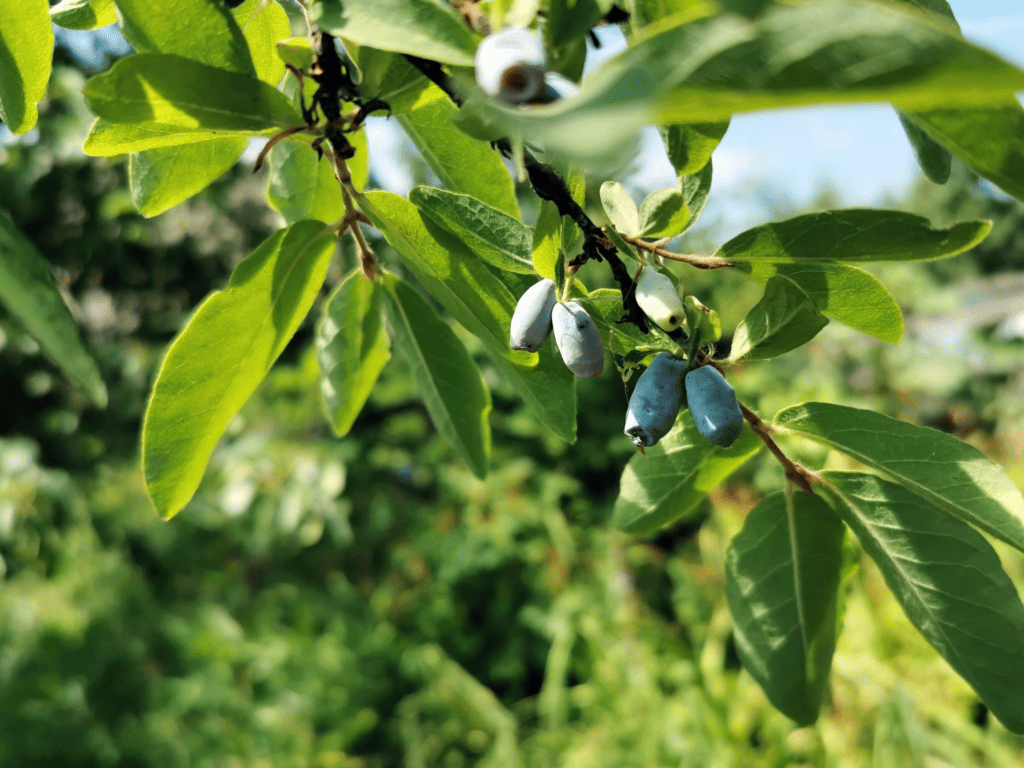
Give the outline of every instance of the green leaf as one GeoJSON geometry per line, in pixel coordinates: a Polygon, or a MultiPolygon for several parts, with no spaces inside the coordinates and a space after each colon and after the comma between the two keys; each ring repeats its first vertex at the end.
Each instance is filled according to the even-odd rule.
{"type": "Polygon", "coordinates": [[[676,236],[684,231],[690,219],[690,213],[683,194],[675,189],[663,189],[654,191],[643,200],[639,210],[640,226],[640,235],[648,239],[657,239],[676,236]]]}
{"type": "Polygon", "coordinates": [[[818,312],[814,304],[805,292],[789,279],[781,276],[773,276],[768,282],[761,298],[736,329],[729,358],[733,362],[745,357],[749,359],[766,359],[780,355],[806,343],[828,324],[828,319],[818,312]]]}
{"type": "Polygon", "coordinates": [[[982,529],[1024,552],[1024,498],[1002,468],[975,448],[937,430],[908,424],[874,412],[844,406],[811,402],[786,408],[776,415],[774,425],[777,429],[827,445],[881,472],[934,505],[982,529]]]}
{"type": "Polygon", "coordinates": [[[317,328],[316,342],[321,373],[321,390],[325,412],[337,436],[347,435],[366,401],[381,372],[391,356],[391,342],[383,320],[384,292],[372,281],[367,279],[357,269],[340,283],[325,305],[322,318],[317,328]]]}
{"type": "Polygon", "coordinates": [[[383,278],[388,289],[385,295],[390,320],[396,335],[396,343],[413,371],[422,398],[433,423],[439,433],[480,479],[487,475],[490,449],[490,432],[488,416],[491,410],[490,394],[474,361],[453,331],[412,287],[392,276],[383,278]]]}
{"type": "Polygon", "coordinates": [[[846,264],[805,262],[801,263],[775,264],[768,262],[737,263],[737,269],[756,282],[764,286],[776,274],[785,276],[805,292],[823,314],[884,342],[895,343],[902,337],[904,329],[902,313],[894,298],[876,278],[863,270],[846,264]]]}
{"type": "Polygon", "coordinates": [[[293,65],[302,72],[308,71],[317,55],[308,37],[288,37],[277,42],[275,47],[279,58],[285,63],[293,65]]]}
{"type": "Polygon", "coordinates": [[[626,0],[624,5],[630,16],[629,23],[634,32],[638,31],[644,27],[669,16],[688,16],[707,15],[709,3],[705,0],[626,0]]]}
{"type": "Polygon", "coordinates": [[[729,120],[713,123],[680,124],[659,127],[669,159],[678,176],[691,176],[701,171],[711,159],[713,152],[724,136],[729,126],[729,120]]]}
{"type": "Polygon", "coordinates": [[[535,274],[531,258],[532,231],[517,219],[482,202],[471,196],[450,192],[427,186],[418,186],[409,192],[409,200],[427,217],[456,236],[481,258],[499,269],[524,274],[535,274]]]}
{"type": "MultiPolygon", "coordinates": [[[[616,354],[624,355],[634,350],[679,352],[679,345],[658,327],[652,324],[648,333],[644,333],[631,322],[618,322],[624,315],[620,289],[600,288],[584,296],[581,290],[577,299],[583,305],[598,327],[606,346],[616,354]]],[[[580,286],[576,283],[574,289],[580,286]]]]}
{"type": "Polygon", "coordinates": [[[378,49],[413,55],[442,63],[460,66],[473,66],[477,39],[455,10],[448,5],[430,0],[329,0],[317,0],[310,8],[311,21],[320,28],[334,35],[350,39],[361,45],[371,46],[378,49]]]}
{"type": "Polygon", "coordinates": [[[550,201],[541,201],[540,211],[533,235],[531,260],[534,268],[541,277],[556,280],[556,265],[562,257],[561,244],[562,218],[556,206],[550,201]]]}
{"type": "Polygon", "coordinates": [[[228,423],[255,391],[308,312],[322,284],[337,238],[321,222],[303,221],[275,233],[235,268],[227,288],[209,295],[171,345],[158,374],[144,420],[142,436],[142,459],[147,489],[158,512],[167,519],[175,515],[194,494],[212,452],[228,423]]]}
{"type": "Polygon", "coordinates": [[[427,163],[446,187],[453,191],[470,195],[495,208],[517,218],[520,214],[512,180],[496,151],[487,144],[468,137],[454,126],[451,119],[456,109],[449,101],[440,101],[424,108],[397,116],[398,120],[427,163]]]}
{"type": "Polygon", "coordinates": [[[44,98],[50,74],[54,43],[54,39],[47,0],[8,0],[0,3],[0,119],[14,135],[25,133],[35,125],[38,116],[36,104],[44,98]]]}
{"type": "Polygon", "coordinates": [[[946,661],[972,686],[992,712],[1011,732],[1024,733],[1024,610],[1015,587],[1002,568],[998,556],[985,539],[964,522],[943,513],[918,496],[874,476],[857,472],[824,472],[825,483],[816,489],[829,500],[857,536],[863,548],[875,562],[909,619],[946,661]]]}
{"type": "Polygon", "coordinates": [[[98,116],[111,123],[141,124],[161,131],[171,127],[182,129],[254,133],[274,128],[302,125],[302,119],[296,108],[281,92],[256,78],[212,67],[171,54],[136,54],[119,60],[111,69],[90,79],[83,90],[89,108],[98,116]]]}
{"type": "Polygon", "coordinates": [[[616,230],[628,236],[638,236],[640,229],[639,209],[629,194],[619,182],[611,181],[605,181],[600,187],[600,195],[604,211],[609,221],[616,230]]]}
{"type": "Polygon", "coordinates": [[[510,359],[529,366],[536,363],[536,354],[510,350],[509,330],[516,300],[500,278],[455,237],[421,216],[413,204],[397,195],[380,191],[366,193],[360,200],[360,207],[371,220],[430,294],[464,327],[483,341],[489,348],[510,359]]]}
{"type": "Polygon", "coordinates": [[[730,261],[769,261],[773,262],[822,261],[860,262],[929,260],[947,257],[966,251],[981,242],[991,229],[991,222],[985,220],[961,222],[948,229],[934,228],[926,218],[903,212],[868,209],[849,209],[803,215],[786,221],[764,224],[742,233],[719,248],[715,255],[730,261]]]}
{"type": "Polygon", "coordinates": [[[692,332],[698,332],[702,343],[710,343],[717,342],[721,337],[721,321],[717,312],[709,308],[702,303],[693,295],[686,295],[683,300],[687,323],[692,332]]]}
{"type": "Polygon", "coordinates": [[[173,54],[201,64],[247,75],[254,75],[255,71],[248,44],[232,13],[224,3],[211,0],[162,0],[158,11],[149,0],[116,0],[121,18],[121,30],[132,48],[139,53],[154,53],[173,54]]]}
{"type": "Polygon", "coordinates": [[[353,58],[362,74],[362,79],[359,84],[360,93],[366,99],[376,98],[388,102],[393,115],[414,111],[447,98],[443,91],[428,80],[402,55],[366,46],[354,46],[347,40],[346,47],[355,47],[353,58]]]}
{"type": "Polygon", "coordinates": [[[728,450],[712,445],[699,432],[688,410],[684,409],[671,432],[644,455],[637,454],[631,458],[624,471],[620,483],[620,493],[615,505],[612,522],[618,529],[632,533],[649,532],[684,518],[712,490],[759,451],[763,444],[751,430],[745,429],[738,440],[728,450]]]}
{"type": "Polygon", "coordinates": [[[246,40],[256,76],[274,87],[279,83],[285,72],[284,62],[278,54],[277,44],[291,35],[290,23],[286,12],[276,1],[248,0],[233,10],[234,17],[246,40]]]}
{"type": "Polygon", "coordinates": [[[249,132],[212,131],[182,128],[178,126],[160,125],[152,123],[142,126],[125,123],[112,123],[99,117],[93,125],[83,147],[86,154],[93,156],[108,157],[162,147],[177,146],[233,136],[248,136],[249,132]]]}
{"type": "Polygon", "coordinates": [[[836,641],[837,605],[844,527],[834,511],[821,498],[803,493],[786,494],[779,492],[766,497],[749,513],[739,534],[734,537],[726,553],[726,593],[731,611],[737,650],[745,668],[761,686],[774,706],[801,725],[809,725],[817,719],[826,685],[836,641]]]}
{"type": "MultiPolygon", "coordinates": [[[[341,189],[328,158],[319,158],[307,141],[282,141],[270,151],[267,197],[269,203],[290,223],[306,219],[314,219],[329,224],[341,219],[345,212],[341,189]]],[[[356,153],[347,163],[356,188],[365,186],[368,174],[366,141],[364,132],[348,134],[348,140],[356,149],[356,153]]]]}
{"type": "Polygon", "coordinates": [[[1014,98],[989,108],[981,109],[948,109],[914,113],[909,117],[934,139],[967,162],[975,171],[1018,199],[1024,201],[1024,109],[1014,98]]]}
{"type": "Polygon", "coordinates": [[[689,210],[689,220],[685,229],[692,228],[704,210],[711,186],[713,173],[713,164],[710,159],[696,175],[678,177],[678,187],[685,200],[689,210]]]}
{"type": "Polygon", "coordinates": [[[32,242],[4,215],[0,212],[0,299],[12,315],[17,318],[51,360],[101,408],[107,405],[107,392],[95,362],[85,349],[79,337],[75,322],[59,291],[49,264],[32,242]]]}
{"type": "Polygon", "coordinates": [[[775,5],[754,21],[727,14],[678,26],[647,38],[605,66],[612,77],[644,66],[667,93],[660,99],[658,123],[714,122],[727,119],[735,112],[833,102],[889,101],[902,110],[915,111],[952,107],[987,106],[995,98],[1006,98],[1024,87],[1024,73],[994,54],[963,39],[951,25],[937,24],[917,9],[855,0],[823,0],[793,6],[775,5]]]}
{"type": "Polygon", "coordinates": [[[608,13],[615,0],[551,0],[548,11],[545,33],[552,46],[564,46],[586,35],[596,23],[608,13]]]}
{"type": "Polygon", "coordinates": [[[82,30],[96,29],[117,22],[113,0],[63,0],[50,8],[50,15],[52,22],[65,29],[82,30]]]}
{"type": "Polygon", "coordinates": [[[454,237],[422,217],[410,202],[393,194],[375,191],[364,194],[359,205],[431,295],[464,327],[482,340],[500,375],[515,388],[541,424],[559,438],[571,443],[575,440],[576,423],[575,378],[565,367],[553,346],[547,343],[537,354],[510,350],[509,331],[516,300],[501,279],[454,237]]]}
{"type": "Polygon", "coordinates": [[[927,178],[937,184],[944,184],[948,181],[951,171],[952,157],[948,151],[915,123],[908,114],[899,111],[898,116],[921,168],[927,178]]]}
{"type": "Polygon", "coordinates": [[[246,137],[224,137],[185,145],[147,150],[131,156],[129,163],[129,180],[133,201],[140,212],[147,217],[156,216],[201,191],[235,164],[247,145],[246,137]]]}

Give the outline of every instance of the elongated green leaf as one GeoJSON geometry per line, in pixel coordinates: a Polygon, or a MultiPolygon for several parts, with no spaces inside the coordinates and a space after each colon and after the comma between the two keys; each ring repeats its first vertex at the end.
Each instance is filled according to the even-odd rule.
{"type": "Polygon", "coordinates": [[[247,146],[246,137],[227,137],[173,147],[151,149],[131,156],[129,163],[129,179],[133,201],[140,212],[147,217],[158,215],[202,190],[233,166],[247,146]]]}
{"type": "Polygon", "coordinates": [[[0,118],[12,133],[20,134],[29,130],[35,125],[38,115],[36,105],[45,95],[50,73],[54,39],[47,0],[8,0],[0,4],[0,118]]]}
{"type": "Polygon", "coordinates": [[[389,193],[376,191],[364,194],[359,206],[381,231],[419,281],[457,321],[483,341],[501,376],[515,388],[542,425],[564,441],[574,442],[576,426],[575,378],[565,367],[552,344],[545,345],[537,354],[510,350],[509,333],[511,318],[517,300],[499,278],[458,240],[420,216],[414,206],[405,199],[389,193]]]}
{"type": "Polygon", "coordinates": [[[353,58],[362,74],[362,79],[359,84],[360,92],[365,99],[378,98],[388,103],[393,115],[413,111],[447,98],[443,91],[426,79],[403,55],[366,46],[353,45],[351,41],[346,41],[346,48],[354,49],[353,58]]]}
{"type": "Polygon", "coordinates": [[[933,228],[928,219],[908,213],[868,209],[850,209],[803,215],[786,221],[762,225],[742,233],[720,247],[716,255],[730,261],[769,261],[773,262],[810,261],[870,262],[881,261],[930,260],[951,256],[969,249],[978,244],[991,231],[991,222],[983,220],[957,223],[949,229],[933,228]]]}
{"type": "Polygon", "coordinates": [[[63,0],[50,8],[51,20],[57,25],[66,29],[81,30],[94,29],[108,25],[116,22],[116,15],[113,0],[63,0]]]}
{"type": "Polygon", "coordinates": [[[604,211],[610,223],[620,232],[628,236],[637,236],[640,231],[639,211],[635,203],[623,186],[619,182],[607,181],[601,184],[600,195],[604,211]]]}
{"type": "Polygon", "coordinates": [[[101,408],[107,405],[107,392],[95,362],[85,349],[79,337],[75,322],[59,291],[49,264],[35,246],[4,214],[0,213],[0,300],[12,315],[17,318],[38,343],[47,356],[101,408]]]}
{"type": "Polygon", "coordinates": [[[409,198],[424,215],[456,236],[481,258],[497,268],[522,274],[535,274],[531,258],[532,231],[518,220],[468,195],[454,193],[432,187],[419,186],[410,191],[409,198]]]}
{"type": "Polygon", "coordinates": [[[751,359],[765,359],[783,354],[809,341],[829,322],[816,308],[809,296],[794,283],[785,277],[775,276],[768,281],[764,294],[736,329],[729,360],[737,360],[744,357],[751,359]]]}
{"type": "Polygon", "coordinates": [[[896,344],[902,336],[904,329],[902,313],[894,298],[876,278],[863,270],[846,264],[808,262],[804,263],[774,264],[769,262],[738,263],[737,268],[755,282],[764,285],[777,273],[792,281],[808,295],[823,314],[882,341],[896,344]]]}
{"type": "Polygon", "coordinates": [[[456,238],[420,216],[413,203],[387,192],[369,192],[361,199],[360,206],[428,291],[468,330],[482,339],[490,348],[515,361],[528,365],[537,363],[534,353],[511,351],[509,331],[516,300],[498,277],[456,238]]]}
{"type": "Polygon", "coordinates": [[[817,488],[831,503],[856,534],[864,550],[872,557],[909,619],[936,650],[970,684],[1000,721],[1014,733],[1024,733],[1024,610],[1013,583],[1002,569],[998,555],[983,537],[966,524],[931,505],[928,501],[880,478],[857,472],[824,472],[826,483],[817,488]]]}
{"type": "Polygon", "coordinates": [[[532,249],[531,260],[534,268],[541,277],[556,280],[556,266],[562,257],[561,243],[562,235],[562,218],[556,206],[550,201],[542,201],[532,240],[532,249]]]}
{"type": "Polygon", "coordinates": [[[380,373],[391,356],[391,342],[383,321],[383,291],[357,269],[339,285],[327,302],[317,330],[316,342],[321,373],[321,390],[325,412],[336,434],[340,437],[347,435],[364,405],[380,373]]]}
{"type": "Polygon", "coordinates": [[[497,209],[517,218],[520,214],[513,183],[498,154],[486,143],[470,138],[457,129],[451,121],[455,108],[449,101],[439,101],[422,109],[400,115],[399,121],[428,164],[444,185],[452,191],[470,195],[497,209]]]}
{"type": "Polygon", "coordinates": [[[1002,468],[975,448],[937,430],[908,424],[874,412],[838,405],[811,402],[786,408],[777,414],[774,423],[778,429],[830,446],[880,471],[934,505],[973,524],[1024,552],[1024,498],[1002,468]]]}
{"type": "Polygon", "coordinates": [[[620,492],[614,508],[612,523],[621,530],[633,533],[649,532],[684,518],[712,490],[760,450],[763,444],[751,430],[745,429],[739,439],[728,450],[712,445],[699,432],[688,410],[684,408],[671,432],[644,455],[637,454],[630,459],[620,481],[620,492]]]}
{"type": "Polygon", "coordinates": [[[926,177],[933,182],[939,184],[945,184],[948,180],[951,172],[952,158],[948,151],[915,123],[907,113],[899,112],[900,123],[906,134],[921,168],[926,177]]]}
{"type": "Polygon", "coordinates": [[[744,665],[779,710],[803,726],[817,720],[831,664],[836,638],[836,617],[844,526],[833,510],[820,498],[800,492],[788,496],[780,491],[763,499],[748,515],[739,534],[732,540],[726,555],[726,593],[733,618],[734,634],[739,655],[744,665]]]}
{"type": "Polygon", "coordinates": [[[689,212],[689,220],[685,229],[692,228],[699,218],[705,207],[710,191],[713,174],[713,162],[709,159],[702,169],[694,175],[678,177],[678,187],[686,202],[689,212]]]}
{"type": "Polygon", "coordinates": [[[334,35],[351,39],[357,43],[382,50],[414,55],[443,63],[460,66],[472,66],[478,39],[450,6],[430,0],[329,0],[317,0],[311,7],[311,19],[318,27],[334,35]]]}
{"type": "Polygon", "coordinates": [[[277,52],[277,43],[291,36],[290,23],[287,14],[278,2],[259,0],[247,0],[232,11],[235,19],[245,38],[256,76],[271,85],[277,86],[285,72],[284,62],[277,52]]]}
{"type": "Polygon", "coordinates": [[[684,124],[665,126],[661,126],[660,130],[669,159],[679,176],[691,176],[701,171],[711,159],[713,152],[724,136],[729,126],[729,120],[713,123],[684,124]]]}
{"type": "Polygon", "coordinates": [[[608,13],[615,0],[551,0],[547,14],[548,26],[544,31],[552,46],[558,47],[564,46],[581,38],[602,18],[608,13]]]}
{"type": "Polygon", "coordinates": [[[470,467],[477,477],[483,478],[487,472],[490,448],[490,432],[488,417],[491,407],[490,394],[476,365],[456,335],[427,302],[409,285],[393,277],[385,280],[388,290],[385,294],[389,317],[396,334],[396,341],[406,361],[411,367],[431,420],[443,438],[470,467]]]}
{"type": "Polygon", "coordinates": [[[112,123],[141,124],[144,128],[154,124],[161,130],[168,127],[196,130],[248,132],[259,132],[269,128],[301,125],[302,119],[294,105],[279,91],[256,78],[212,67],[170,54],[137,54],[119,60],[111,69],[90,79],[83,90],[89,108],[98,116],[112,123]]]}
{"type": "Polygon", "coordinates": [[[99,117],[93,125],[83,147],[85,153],[92,156],[108,157],[162,147],[177,146],[233,136],[248,136],[251,132],[213,131],[182,128],[178,126],[149,123],[144,126],[138,126],[126,123],[112,123],[99,117]]]}
{"type": "Polygon", "coordinates": [[[162,0],[158,11],[148,0],[116,0],[121,16],[121,28],[125,38],[136,52],[173,54],[206,65],[243,74],[254,75],[255,71],[247,42],[233,15],[224,3],[211,0],[162,0]]]}
{"type": "Polygon", "coordinates": [[[303,221],[275,233],[235,268],[227,288],[209,295],[171,345],[158,374],[145,417],[142,434],[142,460],[147,489],[158,512],[167,519],[177,513],[194,494],[210,456],[225,427],[256,389],[305,317],[323,282],[337,237],[320,222],[303,221]]]}
{"type": "Polygon", "coordinates": [[[909,117],[934,139],[967,162],[978,173],[1018,199],[1024,201],[1024,108],[1013,98],[990,108],[982,109],[948,109],[914,113],[909,117]]]}
{"type": "Polygon", "coordinates": [[[685,15],[694,16],[707,14],[708,0],[626,0],[625,7],[630,14],[630,25],[635,32],[659,20],[669,16],[680,16],[685,15]]]}
{"type": "MultiPolygon", "coordinates": [[[[332,223],[342,218],[345,212],[341,189],[330,162],[326,157],[320,159],[307,142],[283,141],[270,152],[267,197],[269,203],[290,223],[304,219],[314,219],[327,223],[332,223]]],[[[365,186],[368,174],[365,133],[351,133],[348,138],[357,152],[347,163],[356,188],[365,186]]]]}
{"type": "Polygon", "coordinates": [[[675,189],[663,189],[653,192],[645,198],[640,207],[640,234],[647,239],[658,239],[666,237],[674,237],[684,231],[690,218],[690,213],[683,194],[675,189]]]}
{"type": "Polygon", "coordinates": [[[627,322],[619,322],[624,316],[621,293],[618,289],[603,288],[597,289],[584,296],[580,293],[580,297],[575,296],[579,283],[574,285],[573,296],[583,305],[598,327],[607,347],[619,355],[624,355],[633,350],[678,352],[679,344],[652,323],[648,333],[644,333],[634,324],[627,322]]]}
{"type": "Polygon", "coordinates": [[[791,6],[776,5],[754,21],[726,15],[683,25],[646,39],[609,65],[609,71],[626,72],[640,65],[648,67],[653,78],[670,91],[660,99],[659,123],[712,122],[726,119],[736,112],[828,102],[889,101],[902,110],[918,111],[936,108],[982,106],[1024,88],[1024,73],[995,55],[963,39],[952,26],[937,23],[915,8],[852,0],[823,0],[791,6]]]}

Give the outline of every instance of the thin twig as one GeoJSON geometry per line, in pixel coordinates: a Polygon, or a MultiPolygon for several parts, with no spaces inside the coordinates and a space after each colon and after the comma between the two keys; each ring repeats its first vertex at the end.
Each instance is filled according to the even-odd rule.
{"type": "Polygon", "coordinates": [[[367,279],[374,279],[376,272],[376,259],[359,226],[360,222],[370,223],[368,218],[356,207],[353,201],[353,193],[359,194],[354,188],[346,160],[332,152],[335,169],[335,176],[339,183],[345,208],[345,213],[339,235],[347,230],[351,232],[356,243],[361,268],[367,279]]]}
{"type": "Polygon", "coordinates": [[[662,244],[667,241],[663,239],[655,242],[649,242],[639,238],[626,235],[622,233],[617,233],[624,241],[637,248],[669,260],[686,263],[700,269],[715,269],[733,267],[732,263],[718,257],[699,254],[680,254],[663,249],[662,244]]]}
{"type": "Polygon", "coordinates": [[[771,437],[771,427],[761,420],[759,416],[743,404],[738,403],[743,415],[753,431],[758,435],[782,466],[786,479],[807,493],[813,493],[812,486],[813,475],[804,467],[788,458],[771,437]]]}

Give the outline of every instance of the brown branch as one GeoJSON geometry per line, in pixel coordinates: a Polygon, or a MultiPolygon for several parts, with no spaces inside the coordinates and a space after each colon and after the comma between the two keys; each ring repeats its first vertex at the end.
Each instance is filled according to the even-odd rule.
{"type": "Polygon", "coordinates": [[[813,493],[811,484],[813,479],[812,474],[804,467],[788,458],[778,446],[770,435],[771,427],[761,420],[759,416],[743,404],[738,403],[743,415],[753,431],[759,436],[771,452],[783,467],[785,476],[792,483],[807,493],[813,493]]]}
{"type": "Polygon", "coordinates": [[[656,241],[652,243],[639,238],[626,235],[622,233],[617,233],[624,241],[637,248],[665,259],[686,263],[700,269],[716,269],[734,267],[732,263],[718,257],[699,254],[681,254],[669,251],[663,248],[661,244],[667,240],[656,241]]]}
{"type": "Polygon", "coordinates": [[[345,214],[339,231],[339,235],[347,230],[351,232],[356,244],[361,268],[365,276],[370,280],[374,279],[377,269],[376,259],[359,226],[360,222],[370,223],[368,218],[356,207],[353,201],[353,194],[359,194],[352,184],[351,175],[344,158],[332,153],[335,170],[335,176],[339,183],[345,208],[345,214]]]}

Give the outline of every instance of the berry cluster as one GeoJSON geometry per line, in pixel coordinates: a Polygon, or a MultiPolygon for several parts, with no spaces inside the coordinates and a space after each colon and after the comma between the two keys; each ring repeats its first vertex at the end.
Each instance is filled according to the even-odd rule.
{"type": "Polygon", "coordinates": [[[580,89],[577,85],[557,72],[547,72],[545,52],[535,32],[529,29],[520,27],[509,27],[485,37],[478,46],[475,57],[476,81],[488,95],[509,104],[545,104],[576,95],[580,89]]]}

